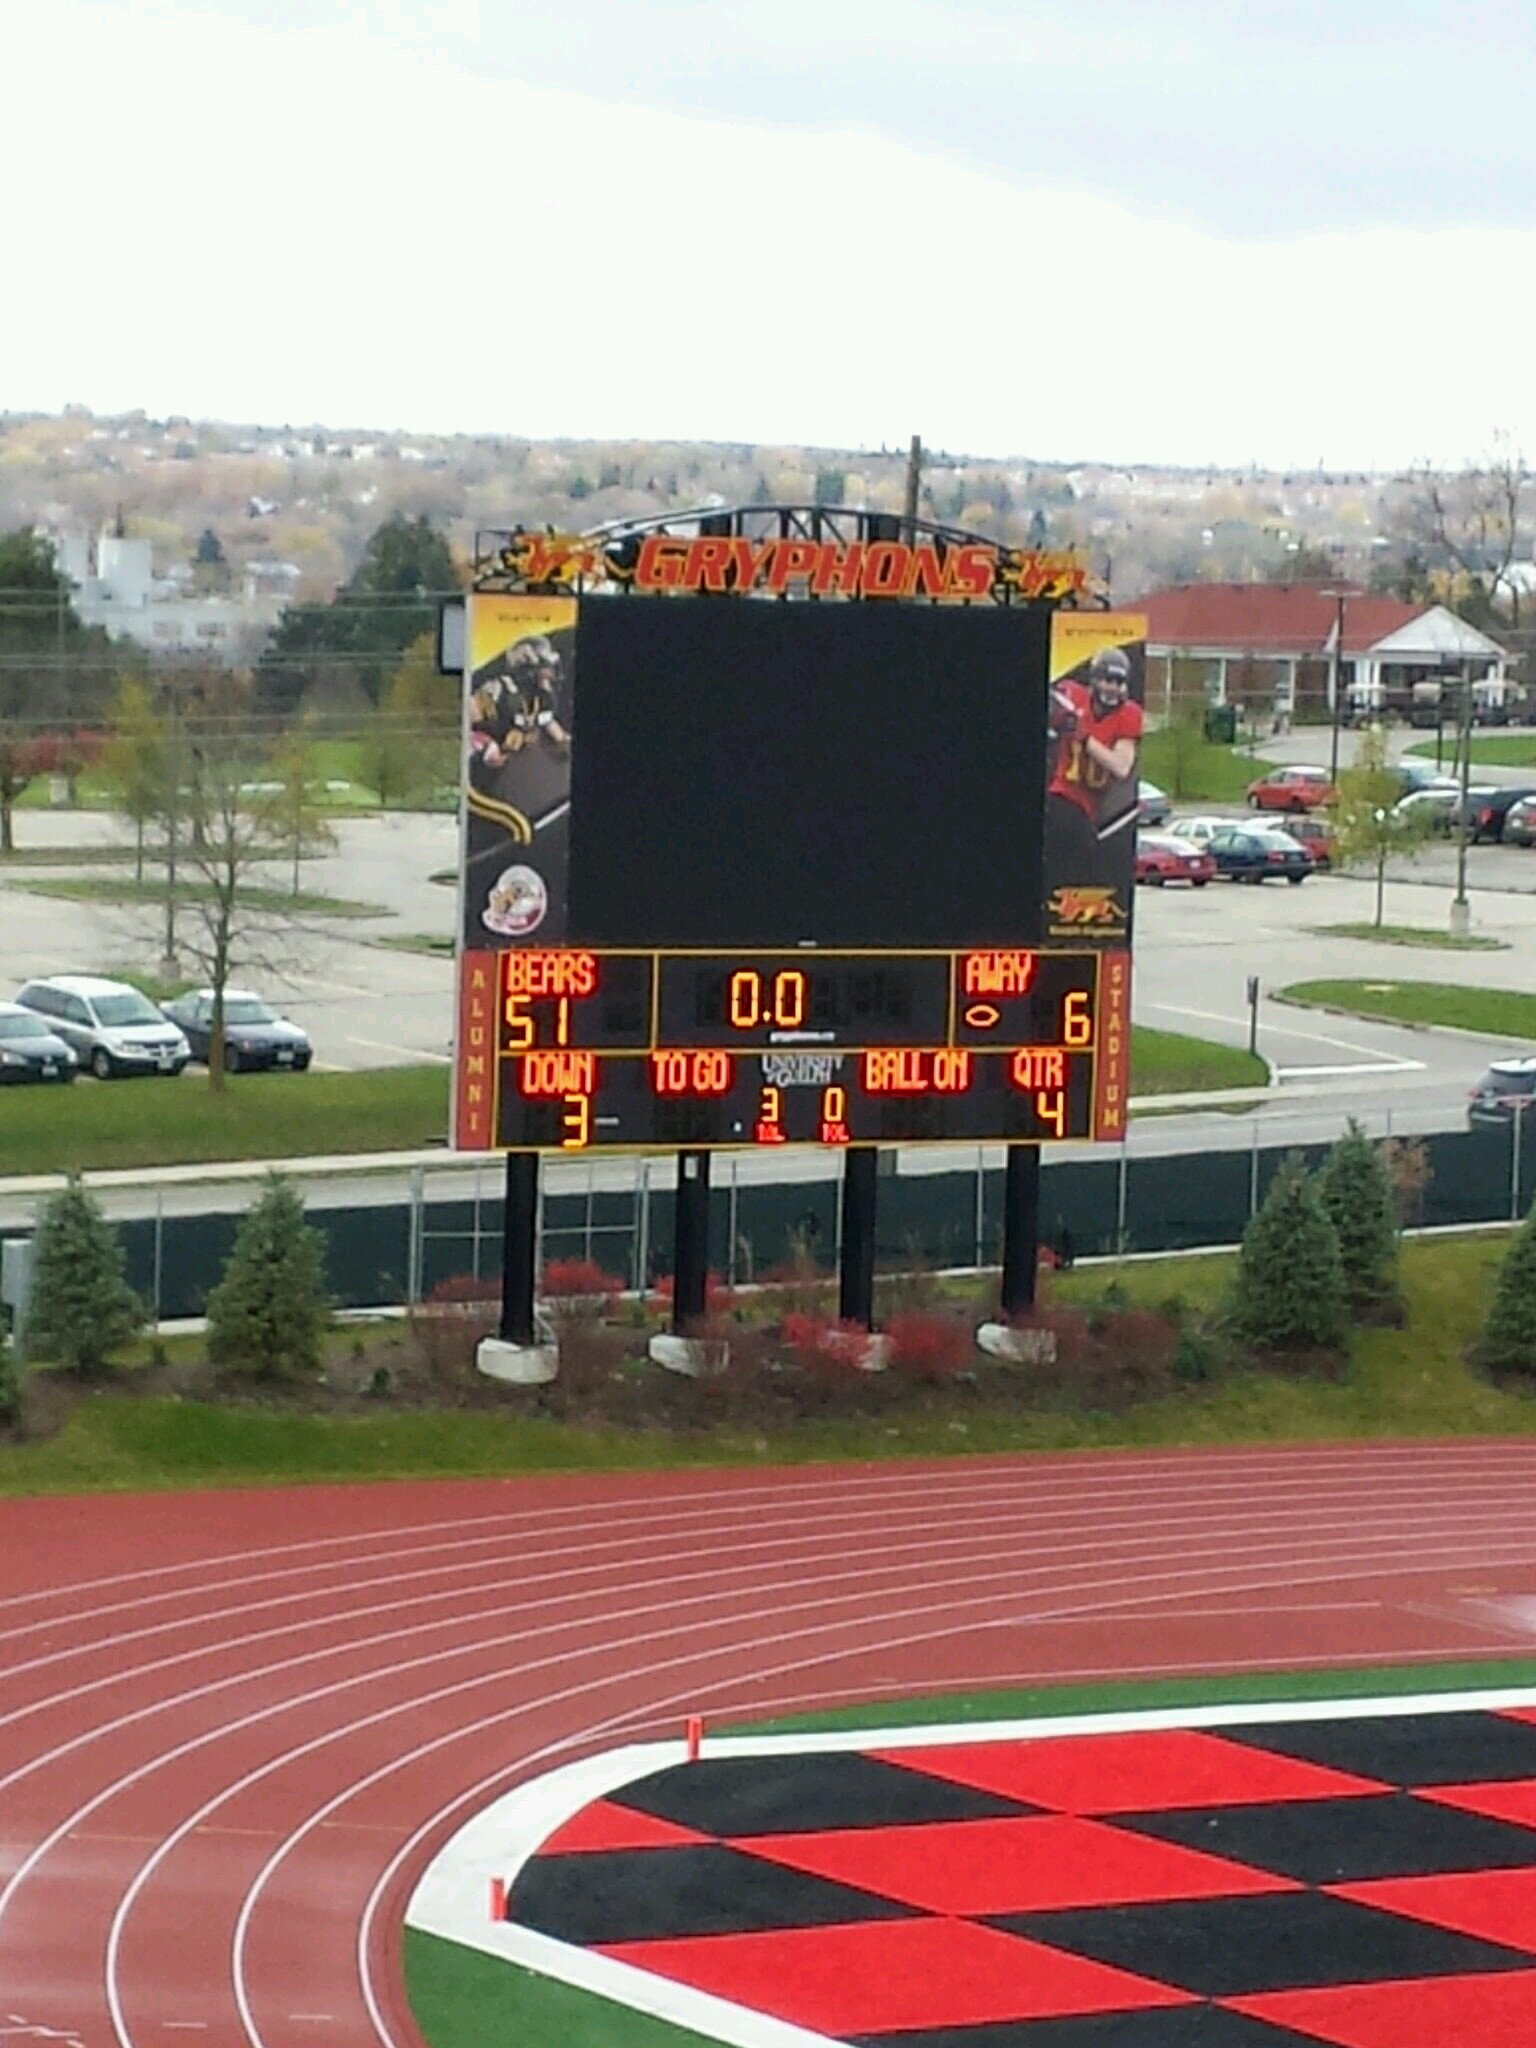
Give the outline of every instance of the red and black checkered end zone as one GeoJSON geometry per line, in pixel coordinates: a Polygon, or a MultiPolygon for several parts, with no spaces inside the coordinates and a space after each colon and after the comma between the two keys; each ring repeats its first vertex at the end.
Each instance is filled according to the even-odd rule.
{"type": "Polygon", "coordinates": [[[520,1872],[507,1907],[511,1920],[860,2048],[1310,2048],[1536,2048],[1536,1710],[1391,1715],[875,1750],[714,1759],[657,1772],[577,1815],[520,1872]]]}

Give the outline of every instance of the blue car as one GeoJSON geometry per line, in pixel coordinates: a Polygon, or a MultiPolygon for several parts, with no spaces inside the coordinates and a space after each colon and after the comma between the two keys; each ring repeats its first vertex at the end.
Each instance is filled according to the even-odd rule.
{"type": "Polygon", "coordinates": [[[1305,881],[1317,865],[1311,853],[1284,831],[1233,825],[1213,834],[1206,848],[1216,863],[1218,877],[1255,884],[1271,879],[1283,879],[1296,886],[1305,881]]]}

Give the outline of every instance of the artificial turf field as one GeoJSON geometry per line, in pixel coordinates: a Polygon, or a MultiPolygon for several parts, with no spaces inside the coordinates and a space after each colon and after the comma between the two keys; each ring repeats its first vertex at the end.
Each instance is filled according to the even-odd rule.
{"type": "MultiPolygon", "coordinates": [[[[979,1701],[918,1703],[879,1729],[707,1744],[701,1762],[630,1766],[511,1856],[507,1923],[446,1940],[442,1921],[408,1932],[407,1973],[417,2014],[434,2048],[678,2048],[704,2040],[767,2048],[826,2041],[881,2048],[1423,2048],[1536,2044],[1536,1694],[1529,1665],[1354,1675],[1355,1701],[1337,1676],[1204,1688],[1226,1704],[1064,1718],[1064,1695],[979,1701]]],[[[870,1729],[876,1712],[841,1715],[870,1729]]]]}

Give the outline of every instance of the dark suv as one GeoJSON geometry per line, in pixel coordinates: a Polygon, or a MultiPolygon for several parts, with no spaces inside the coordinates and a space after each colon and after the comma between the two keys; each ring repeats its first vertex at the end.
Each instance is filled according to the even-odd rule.
{"type": "Polygon", "coordinates": [[[1492,1063],[1471,1092],[1467,1113],[1468,1127],[1508,1124],[1527,1115],[1536,1105],[1536,1058],[1515,1057],[1492,1063]]]}

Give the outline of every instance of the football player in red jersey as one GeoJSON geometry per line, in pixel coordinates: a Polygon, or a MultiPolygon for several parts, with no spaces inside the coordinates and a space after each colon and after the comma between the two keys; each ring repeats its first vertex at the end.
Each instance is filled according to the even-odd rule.
{"type": "Polygon", "coordinates": [[[1092,657],[1086,684],[1069,680],[1052,687],[1049,724],[1055,750],[1047,795],[1047,869],[1052,878],[1066,884],[1108,880],[1124,864],[1116,844],[1120,828],[1130,829],[1135,817],[1137,764],[1144,717],[1142,707],[1130,699],[1130,663],[1122,649],[1105,647],[1092,657]],[[1102,850],[1107,838],[1115,850],[1108,860],[1102,850]]]}

